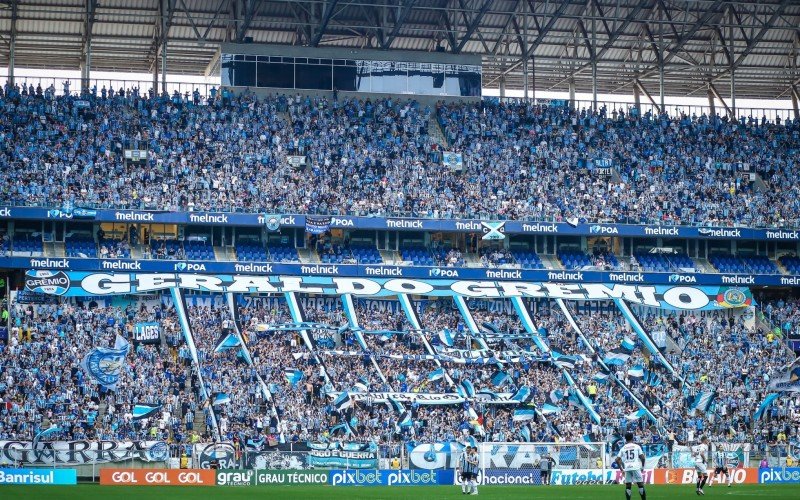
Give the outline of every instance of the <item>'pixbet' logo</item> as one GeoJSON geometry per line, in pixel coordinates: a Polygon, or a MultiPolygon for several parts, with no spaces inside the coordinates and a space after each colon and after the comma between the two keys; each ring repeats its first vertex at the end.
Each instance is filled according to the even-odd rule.
{"type": "Polygon", "coordinates": [[[331,483],[333,486],[342,485],[377,485],[381,484],[381,477],[379,471],[374,471],[366,472],[357,470],[355,471],[340,471],[331,474],[331,483]]]}
{"type": "Polygon", "coordinates": [[[206,268],[204,264],[187,263],[183,262],[175,263],[174,270],[180,272],[187,271],[201,271],[205,272],[206,268]]]}
{"type": "Polygon", "coordinates": [[[458,278],[459,274],[457,270],[453,269],[444,268],[435,268],[429,270],[429,276],[432,277],[443,278],[447,278],[451,277],[458,278]]]}
{"type": "Polygon", "coordinates": [[[598,225],[592,225],[589,229],[590,234],[618,234],[619,232],[617,228],[612,226],[598,225]]]}
{"type": "Polygon", "coordinates": [[[670,283],[696,283],[696,277],[689,275],[671,274],[668,279],[670,283]]]}
{"type": "Polygon", "coordinates": [[[399,485],[436,485],[438,481],[436,471],[430,471],[422,472],[411,469],[413,470],[390,472],[387,477],[387,482],[388,486],[399,485]]]}

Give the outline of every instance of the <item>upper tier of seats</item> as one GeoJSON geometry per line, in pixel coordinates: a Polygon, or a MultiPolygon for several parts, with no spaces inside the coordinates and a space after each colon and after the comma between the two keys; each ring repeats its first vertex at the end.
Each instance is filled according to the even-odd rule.
{"type": "Polygon", "coordinates": [[[427,217],[482,217],[488,214],[508,219],[614,221],[678,224],[800,225],[800,159],[800,122],[770,123],[754,118],[732,122],[720,117],[650,116],[634,117],[604,108],[597,112],[531,104],[454,102],[427,107],[412,100],[391,97],[365,100],[280,95],[257,99],[249,95],[197,105],[180,99],[131,97],[88,97],[90,113],[73,109],[74,97],[52,99],[8,94],[8,88],[0,99],[0,159],[5,181],[0,204],[103,207],[169,210],[222,210],[282,213],[401,214],[427,217]],[[145,165],[125,164],[121,143],[134,143],[151,154],[145,165]],[[441,165],[442,149],[463,153],[463,171],[454,171],[441,165]],[[595,159],[610,160],[616,173],[610,178],[593,174],[590,168],[595,159]],[[438,145],[428,130],[430,117],[436,116],[448,143],[438,145]],[[285,162],[286,154],[307,156],[307,167],[299,170],[285,162]],[[748,182],[740,171],[757,173],[765,184],[748,182]]]}

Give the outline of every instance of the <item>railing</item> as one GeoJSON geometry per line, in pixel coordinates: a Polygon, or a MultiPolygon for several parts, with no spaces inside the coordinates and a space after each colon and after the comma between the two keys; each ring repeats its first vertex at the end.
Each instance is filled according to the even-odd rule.
{"type": "MultiPolygon", "coordinates": [[[[41,86],[43,92],[52,85],[56,96],[62,96],[67,94],[75,96],[82,94],[82,78],[64,78],[33,76],[15,75],[15,84],[27,88],[41,86]]],[[[112,89],[116,92],[120,89],[130,90],[137,88],[140,96],[147,96],[152,88],[159,96],[162,92],[162,83],[159,77],[157,88],[153,88],[153,81],[144,79],[113,79],[93,78],[88,81],[87,87],[91,94],[94,89],[99,97],[104,87],[108,90],[112,89]]],[[[176,91],[183,96],[188,92],[190,96],[196,90],[204,97],[209,97],[212,88],[220,88],[220,83],[204,83],[173,81],[166,82],[167,92],[170,96],[176,91]]]]}
{"type": "MultiPolygon", "coordinates": [[[[794,119],[795,115],[794,109],[790,108],[768,107],[737,107],[736,112],[737,117],[754,118],[760,122],[765,117],[769,123],[774,123],[778,117],[783,121],[794,119]]],[[[684,115],[691,117],[711,114],[711,107],[707,105],[665,103],[665,112],[671,117],[678,117],[684,115]]],[[[619,101],[597,100],[597,109],[606,108],[606,116],[611,117],[614,111],[623,111],[627,116],[635,106],[634,102],[619,101]]],[[[653,116],[659,115],[658,107],[649,102],[640,102],[641,116],[649,113],[653,116]]],[[[576,100],[572,102],[575,110],[589,110],[594,108],[594,102],[590,100],[576,100]]],[[[499,98],[491,97],[487,99],[499,99],[503,102],[510,103],[522,103],[527,101],[523,98],[499,98]]],[[[547,104],[553,101],[568,101],[568,99],[527,99],[528,102],[547,104]]],[[[719,116],[727,116],[727,110],[721,105],[714,108],[715,113],[719,116]]]]}

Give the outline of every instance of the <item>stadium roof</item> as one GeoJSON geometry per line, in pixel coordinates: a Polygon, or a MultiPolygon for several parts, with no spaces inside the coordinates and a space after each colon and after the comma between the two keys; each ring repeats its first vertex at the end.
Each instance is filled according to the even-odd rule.
{"type": "Polygon", "coordinates": [[[703,0],[355,0],[1,0],[0,5],[0,64],[8,64],[12,44],[17,68],[79,69],[87,45],[91,45],[91,69],[104,71],[151,72],[166,39],[168,73],[205,74],[213,67],[220,42],[242,42],[412,50],[478,54],[484,58],[484,87],[497,87],[503,77],[507,89],[522,88],[523,55],[529,55],[535,70],[529,81],[539,90],[566,90],[572,78],[577,92],[592,92],[593,65],[595,61],[598,93],[631,93],[636,79],[651,95],[659,94],[659,65],[663,61],[665,94],[705,96],[710,82],[724,98],[730,91],[730,74],[734,72],[737,98],[787,98],[793,85],[800,83],[800,0],[735,1],[703,0]]]}

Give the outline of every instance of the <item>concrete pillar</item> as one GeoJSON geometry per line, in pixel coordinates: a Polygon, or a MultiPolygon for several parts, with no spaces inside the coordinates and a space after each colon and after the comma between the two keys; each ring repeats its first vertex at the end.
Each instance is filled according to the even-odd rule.
{"type": "Polygon", "coordinates": [[[709,112],[710,116],[714,116],[716,115],[715,106],[715,97],[713,92],[709,86],[708,92],[709,112]]]}
{"type": "Polygon", "coordinates": [[[11,0],[11,31],[9,45],[9,56],[8,79],[9,85],[13,86],[15,82],[15,48],[17,36],[17,21],[18,15],[17,4],[17,0],[11,0]]]}
{"type": "Polygon", "coordinates": [[[576,107],[576,88],[574,79],[571,78],[569,81],[569,98],[571,107],[576,107]]]}
{"type": "Polygon", "coordinates": [[[501,76],[499,82],[499,93],[501,98],[504,98],[506,95],[506,83],[505,76],[501,76]]]}
{"type": "Polygon", "coordinates": [[[736,96],[735,85],[735,72],[732,67],[730,74],[730,105],[732,117],[735,120],[737,117],[736,96]]]}
{"type": "Polygon", "coordinates": [[[797,87],[793,85],[791,90],[791,94],[794,113],[795,120],[800,120],[800,96],[798,93],[797,87]]]}
{"type": "Polygon", "coordinates": [[[641,116],[641,93],[639,88],[637,84],[635,83],[634,82],[633,88],[634,102],[634,106],[637,111],[639,116],[641,116]]]}

